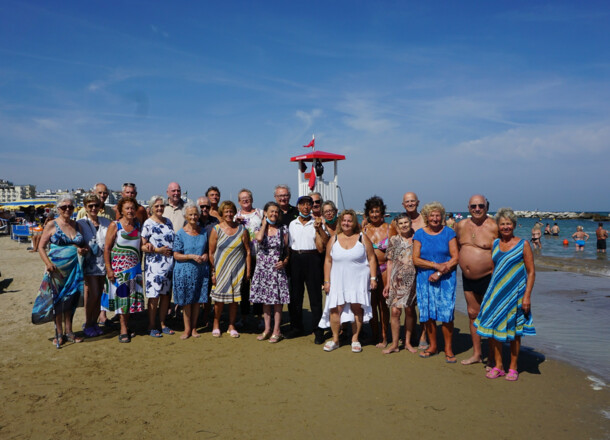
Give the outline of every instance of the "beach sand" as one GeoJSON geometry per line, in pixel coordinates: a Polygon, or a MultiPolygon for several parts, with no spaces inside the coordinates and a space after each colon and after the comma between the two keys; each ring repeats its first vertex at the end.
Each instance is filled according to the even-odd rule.
{"type": "MultiPolygon", "coordinates": [[[[3,287],[0,302],[3,318],[0,334],[1,357],[0,394],[0,439],[47,438],[77,439],[140,438],[146,439],[189,438],[359,438],[406,437],[451,439],[480,438],[593,439],[610,438],[610,420],[601,413],[610,413],[609,388],[594,391],[585,372],[532,351],[521,354],[519,382],[485,379],[482,365],[447,364],[442,354],[425,360],[406,351],[386,356],[369,344],[360,355],[351,353],[348,345],[330,354],[313,344],[313,336],[272,344],[256,341],[255,334],[244,334],[238,339],[212,337],[208,329],[201,338],[181,341],[178,335],[156,339],[139,335],[129,344],[118,344],[117,331],[79,344],[67,344],[58,351],[52,344],[53,324],[35,326],[30,323],[31,310],[44,267],[38,255],[27,252],[24,245],[0,236],[0,267],[3,287]]],[[[456,317],[456,352],[460,361],[469,355],[467,319],[461,314],[456,317]]],[[[142,335],[147,327],[145,317],[134,319],[135,329],[142,335]]],[[[82,308],[75,313],[75,328],[80,329],[84,317],[82,308]]]]}

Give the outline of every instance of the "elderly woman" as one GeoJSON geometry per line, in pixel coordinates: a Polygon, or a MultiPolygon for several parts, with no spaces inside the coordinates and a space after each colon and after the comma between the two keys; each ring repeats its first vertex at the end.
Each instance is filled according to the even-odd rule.
{"type": "Polygon", "coordinates": [[[237,310],[237,304],[241,299],[241,286],[244,276],[249,280],[251,275],[250,256],[250,241],[248,232],[243,225],[234,221],[236,208],[232,201],[223,201],[218,208],[222,219],[221,223],[213,227],[210,238],[210,259],[212,267],[212,281],[215,285],[211,295],[215,303],[214,308],[213,337],[220,337],[219,321],[223,310],[224,303],[229,303],[229,324],[227,333],[232,337],[237,339],[240,335],[235,328],[235,321],[237,310]]]}
{"type": "Polygon", "coordinates": [[[79,231],[87,244],[89,251],[84,257],[83,268],[85,280],[85,290],[84,301],[86,317],[84,331],[86,336],[95,337],[104,333],[97,324],[97,319],[100,312],[101,298],[105,282],[105,276],[104,249],[107,231],[111,221],[98,215],[102,202],[95,194],[91,193],[85,197],[83,201],[87,216],[77,221],[79,231]]]}
{"type": "Polygon", "coordinates": [[[325,225],[327,231],[330,236],[335,235],[337,232],[338,223],[337,219],[338,219],[337,215],[338,211],[336,206],[333,201],[328,200],[323,203],[321,209],[322,215],[324,219],[325,225]]]}
{"type": "Polygon", "coordinates": [[[583,226],[578,225],[580,226],[577,226],[577,231],[572,235],[572,239],[576,240],[575,241],[575,248],[577,252],[580,251],[584,251],[585,246],[585,242],[589,239],[589,235],[585,232],[583,226]]]}
{"type": "Polygon", "coordinates": [[[75,221],[70,220],[75,208],[75,200],[71,194],[66,194],[58,197],[56,207],[59,215],[54,221],[46,225],[42,234],[38,249],[39,254],[46,267],[39,293],[34,305],[33,321],[41,317],[40,322],[44,322],[46,317],[54,315],[57,332],[53,343],[59,346],[67,340],[76,343],[82,342],[83,339],[75,335],[72,328],[73,316],[83,289],[83,272],[78,260],[78,255],[85,255],[89,250],[82,235],[78,230],[75,221]],[[45,250],[46,246],[50,243],[50,250],[47,256],[45,250]],[[43,299],[52,297],[52,302],[47,302],[43,299]]]}
{"type": "Polygon", "coordinates": [[[522,335],[536,335],[531,316],[531,295],[535,279],[535,269],[532,251],[529,242],[514,236],[514,230],[517,224],[517,217],[510,208],[501,208],[496,215],[500,238],[493,241],[492,254],[494,268],[489,286],[483,298],[480,311],[474,323],[479,335],[490,338],[490,357],[495,361],[495,365],[485,376],[490,379],[506,376],[506,380],[514,381],[518,379],[517,363],[522,335]],[[502,343],[510,341],[511,358],[508,374],[503,370],[502,353],[502,343]]]}
{"type": "Polygon", "coordinates": [[[280,331],[282,307],[290,302],[288,280],[285,268],[289,260],[289,251],[288,228],[278,223],[280,206],[274,202],[269,202],[265,205],[263,224],[257,232],[255,237],[258,243],[257,262],[252,279],[250,300],[255,304],[263,304],[264,328],[263,333],[256,338],[260,341],[268,339],[270,343],[278,343],[283,337],[280,331]],[[274,328],[271,332],[271,309],[272,305],[274,310],[274,328]]]}
{"type": "Polygon", "coordinates": [[[386,253],[389,243],[390,225],[384,221],[386,206],[381,197],[374,196],[365,201],[365,206],[364,215],[366,223],[363,227],[363,231],[368,237],[372,243],[377,261],[377,272],[373,278],[377,283],[377,287],[371,291],[371,302],[373,310],[373,317],[371,321],[371,328],[373,333],[373,337],[377,348],[385,348],[388,342],[389,310],[382,292],[387,282],[387,268],[386,253]]]}
{"type": "Polygon", "coordinates": [[[162,334],[173,335],[175,332],[167,326],[165,321],[170,302],[174,260],[173,256],[174,232],[172,222],[167,218],[163,217],[165,202],[163,196],[155,195],[149,201],[149,217],[144,223],[142,231],[142,249],[145,253],[145,289],[148,300],[148,313],[149,321],[148,330],[151,337],[160,338],[162,334]],[[158,310],[161,332],[156,327],[157,310],[158,310]]]}
{"type": "Polygon", "coordinates": [[[324,288],[327,294],[324,311],[319,324],[320,329],[331,326],[333,338],[324,345],[324,351],[330,352],[340,347],[339,339],[341,323],[352,322],[352,338],[351,349],[355,354],[362,351],[359,335],[363,324],[369,321],[372,316],[372,312],[369,293],[377,287],[375,276],[377,270],[374,250],[371,242],[368,237],[360,232],[356,213],[352,210],[344,210],[339,217],[339,230],[337,235],[331,237],[326,249],[324,272],[324,288]]]}
{"type": "Polygon", "coordinates": [[[120,319],[120,326],[119,343],[129,343],[134,335],[128,327],[129,318],[130,314],[142,312],[144,300],[142,289],[141,255],[140,236],[141,226],[135,215],[139,206],[135,199],[131,197],[122,197],[117,205],[117,212],[121,215],[120,219],[110,224],[107,233],[104,252],[104,257],[109,288],[107,292],[103,294],[102,303],[103,307],[118,314],[120,319]]]}
{"type": "Polygon", "coordinates": [[[458,250],[455,232],[450,228],[442,225],[445,217],[445,208],[438,202],[433,202],[424,206],[421,213],[425,223],[425,227],[416,231],[413,237],[413,262],[417,269],[416,283],[417,301],[420,311],[420,320],[424,325],[429,341],[430,346],[419,355],[424,359],[438,354],[436,334],[436,320],[440,321],[445,344],[445,355],[447,363],[455,363],[456,359],[452,349],[452,339],[455,302],[456,278],[456,268],[458,261],[458,250]]]}
{"type": "Polygon", "coordinates": [[[183,207],[184,217],[186,222],[185,226],[176,233],[174,241],[173,252],[175,263],[173,274],[174,294],[175,304],[183,307],[184,332],[180,337],[184,340],[192,336],[196,338],[201,337],[196,328],[200,305],[207,302],[208,298],[209,269],[208,236],[206,230],[199,225],[200,209],[196,204],[189,202],[183,207]]]}

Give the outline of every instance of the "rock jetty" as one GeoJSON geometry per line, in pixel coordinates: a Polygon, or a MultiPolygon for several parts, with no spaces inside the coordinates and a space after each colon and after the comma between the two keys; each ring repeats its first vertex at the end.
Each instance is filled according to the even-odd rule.
{"type": "Polygon", "coordinates": [[[550,218],[559,220],[572,219],[590,219],[596,221],[610,221],[610,216],[597,213],[581,212],[566,212],[568,211],[560,212],[534,211],[515,211],[516,217],[527,218],[550,218]]]}

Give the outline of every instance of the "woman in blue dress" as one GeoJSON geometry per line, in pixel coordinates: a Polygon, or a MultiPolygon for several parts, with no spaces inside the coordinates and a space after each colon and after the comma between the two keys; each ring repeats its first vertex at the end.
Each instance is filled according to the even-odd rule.
{"type": "Polygon", "coordinates": [[[142,231],[142,249],[145,253],[145,292],[148,299],[149,335],[156,338],[162,337],[162,334],[173,335],[174,331],[167,326],[165,322],[170,302],[173,270],[174,266],[173,250],[174,236],[175,236],[172,223],[168,218],[163,217],[165,202],[163,196],[153,196],[149,201],[150,216],[144,223],[142,231]],[[161,331],[156,327],[157,310],[158,311],[161,331]]]}
{"type": "Polygon", "coordinates": [[[183,308],[184,332],[180,339],[187,339],[191,337],[201,337],[196,328],[200,305],[207,302],[208,296],[209,270],[209,260],[208,237],[206,232],[199,224],[200,211],[198,206],[189,201],[183,209],[186,225],[176,233],[174,241],[173,254],[175,262],[173,277],[175,303],[183,308]]]}
{"type": "Polygon", "coordinates": [[[69,194],[58,197],[57,204],[58,217],[53,222],[49,222],[45,227],[38,248],[38,252],[46,267],[38,297],[34,307],[34,314],[38,316],[54,316],[58,334],[52,343],[59,346],[67,340],[76,343],[82,342],[83,339],[75,335],[72,328],[73,316],[83,290],[84,280],[82,268],[79,262],[78,256],[87,254],[89,250],[85,243],[83,236],[78,232],[76,223],[71,218],[75,208],[74,198],[69,194]],[[50,310],[43,310],[36,307],[39,303],[38,299],[47,296],[52,296],[52,302],[44,302],[50,310]],[[44,249],[50,242],[50,249],[48,255],[44,249]]]}
{"type": "Polygon", "coordinates": [[[447,363],[456,363],[456,358],[452,349],[452,339],[455,302],[456,278],[456,267],[458,263],[458,249],[455,231],[443,225],[443,220],[445,216],[445,208],[438,202],[432,202],[424,206],[421,213],[426,226],[416,231],[413,237],[413,262],[417,269],[416,283],[417,301],[420,312],[420,320],[424,325],[430,344],[426,350],[420,353],[420,357],[427,358],[438,354],[436,334],[436,320],[440,321],[445,344],[444,350],[447,363]]]}
{"type": "Polygon", "coordinates": [[[483,298],[480,311],[474,323],[479,335],[490,338],[490,359],[495,360],[495,365],[485,376],[490,379],[506,376],[506,380],[513,381],[518,380],[517,362],[520,349],[521,335],[536,335],[531,316],[531,295],[535,279],[535,268],[532,250],[527,240],[521,239],[513,235],[517,222],[517,217],[510,208],[501,208],[495,215],[501,237],[493,242],[492,257],[494,268],[488,289],[483,298]],[[502,342],[510,341],[511,358],[508,374],[503,370],[502,353],[502,342]]]}

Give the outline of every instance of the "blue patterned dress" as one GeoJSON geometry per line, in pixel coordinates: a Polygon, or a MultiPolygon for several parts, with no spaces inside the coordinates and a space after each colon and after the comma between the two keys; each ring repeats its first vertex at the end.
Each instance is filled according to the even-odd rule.
{"type": "MultiPolygon", "coordinates": [[[[158,253],[145,253],[145,289],[147,298],[156,298],[160,295],[168,295],[171,291],[174,262],[173,256],[168,257],[158,253]]],[[[158,223],[151,218],[147,219],[143,225],[142,238],[144,238],[156,248],[167,247],[173,250],[174,239],[175,235],[171,221],[164,217],[164,224],[158,223]]]]}
{"type": "MultiPolygon", "coordinates": [[[[208,299],[209,267],[209,263],[199,264],[192,260],[185,261],[175,261],[173,274],[174,296],[174,302],[181,306],[199,303],[206,303],[208,299]]],[[[181,229],[176,233],[174,241],[174,252],[178,252],[184,254],[194,254],[201,255],[208,251],[208,236],[206,231],[202,228],[201,233],[195,236],[191,236],[181,229]]]]}
{"type": "Polygon", "coordinates": [[[78,232],[73,240],[64,233],[55,221],[55,232],[50,238],[50,249],[48,257],[58,270],[52,273],[45,271],[38,295],[35,301],[32,316],[32,320],[35,324],[47,322],[53,319],[54,313],[74,313],[82,293],[84,280],[82,268],[79,262],[77,248],[85,244],[83,236],[78,232]]]}
{"type": "MultiPolygon", "coordinates": [[[[454,317],[456,282],[456,271],[454,270],[442,276],[438,282],[432,283],[427,279],[436,270],[417,268],[416,284],[417,302],[420,312],[420,321],[425,322],[429,320],[434,320],[446,323],[454,321],[454,317]]],[[[449,242],[457,236],[450,227],[443,227],[442,231],[436,235],[427,234],[423,228],[415,232],[413,240],[421,243],[420,258],[436,263],[444,263],[450,260],[449,242]]]]}
{"type": "Polygon", "coordinates": [[[521,239],[514,247],[506,252],[502,252],[499,246],[500,240],[496,239],[493,244],[492,253],[494,268],[488,289],[483,298],[480,311],[474,323],[479,335],[492,338],[502,342],[514,340],[519,336],[536,334],[531,315],[525,316],[522,309],[522,303],[527,281],[527,274],[523,258],[523,249],[525,240],[521,239]]]}

